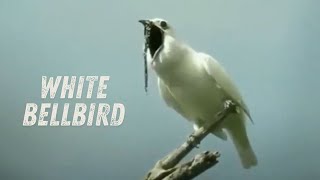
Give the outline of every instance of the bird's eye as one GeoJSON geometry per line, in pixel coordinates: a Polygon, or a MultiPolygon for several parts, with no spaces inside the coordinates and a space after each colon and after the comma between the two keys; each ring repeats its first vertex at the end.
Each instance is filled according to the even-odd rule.
{"type": "Polygon", "coordinates": [[[165,21],[161,21],[160,24],[161,27],[163,28],[167,28],[167,23],[165,21]]]}

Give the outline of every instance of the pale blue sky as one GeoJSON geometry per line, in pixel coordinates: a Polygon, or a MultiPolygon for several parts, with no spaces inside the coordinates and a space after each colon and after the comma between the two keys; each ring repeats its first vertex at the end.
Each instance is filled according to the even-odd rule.
{"type": "MultiPolygon", "coordinates": [[[[142,55],[143,29],[137,19],[159,17],[166,19],[175,27],[177,36],[198,50],[209,53],[222,63],[238,85],[252,113],[255,125],[248,124],[248,133],[259,160],[259,166],[251,170],[243,170],[231,142],[223,142],[213,136],[207,138],[193,154],[206,150],[219,150],[222,155],[218,165],[201,175],[198,179],[226,179],[230,180],[259,179],[315,179],[320,176],[319,168],[320,160],[318,154],[320,150],[318,109],[320,100],[319,91],[320,53],[319,49],[320,33],[319,15],[320,0],[248,0],[238,1],[234,0],[174,1],[165,0],[159,1],[116,1],[36,0],[22,1],[0,0],[0,74],[1,78],[0,103],[0,173],[1,179],[47,180],[62,179],[117,179],[121,180],[142,178],[152,165],[160,158],[184,141],[192,129],[191,125],[171,109],[167,108],[159,96],[155,81],[155,76],[151,76],[149,95],[145,95],[143,87],[143,60],[142,55]],[[126,107],[126,118],[122,126],[117,128],[105,127],[69,127],[65,128],[39,127],[22,127],[25,103],[32,102],[41,103],[40,95],[41,75],[53,76],[62,75],[110,75],[107,103],[122,102],[126,107]]],[[[84,102],[89,103],[93,100],[74,100],[69,103],[84,102]]],[[[67,100],[54,100],[61,103],[67,100]]]]}

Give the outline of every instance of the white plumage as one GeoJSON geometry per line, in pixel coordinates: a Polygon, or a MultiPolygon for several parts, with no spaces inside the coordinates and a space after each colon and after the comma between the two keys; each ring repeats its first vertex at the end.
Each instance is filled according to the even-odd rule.
{"type": "MultiPolygon", "coordinates": [[[[194,123],[194,128],[211,125],[215,115],[222,110],[224,101],[227,100],[232,100],[240,106],[238,114],[229,115],[223,124],[222,127],[212,133],[224,140],[227,140],[227,134],[232,140],[240,157],[243,167],[246,168],[257,165],[257,159],[248,140],[245,125],[246,114],[250,117],[248,109],[243,100],[237,88],[222,66],[212,57],[206,53],[197,52],[187,45],[177,40],[174,35],[173,28],[164,20],[156,18],[144,22],[145,25],[153,26],[161,31],[162,41],[158,48],[152,51],[156,51],[152,55],[148,49],[148,57],[152,67],[158,76],[158,84],[161,96],[168,106],[172,108],[188,120],[194,123]]],[[[151,32],[151,41],[156,37],[156,33],[151,32]]]]}

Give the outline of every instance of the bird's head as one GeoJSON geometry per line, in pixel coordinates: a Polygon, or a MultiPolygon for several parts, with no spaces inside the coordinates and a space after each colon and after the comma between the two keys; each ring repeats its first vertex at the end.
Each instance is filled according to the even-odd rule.
{"type": "Polygon", "coordinates": [[[159,18],[153,18],[155,19],[143,20],[139,20],[139,22],[143,24],[144,28],[145,41],[144,48],[144,55],[145,75],[145,91],[147,91],[148,81],[148,65],[147,61],[150,60],[154,61],[161,50],[164,46],[164,42],[167,36],[168,37],[169,36],[174,37],[174,33],[173,28],[169,25],[167,21],[159,18]]]}
{"type": "Polygon", "coordinates": [[[166,36],[170,36],[174,37],[174,31],[173,29],[166,20],[158,18],[153,18],[155,19],[143,20],[139,20],[139,22],[143,24],[145,28],[145,34],[146,42],[150,51],[151,57],[153,58],[155,54],[163,44],[165,37],[166,36]]]}

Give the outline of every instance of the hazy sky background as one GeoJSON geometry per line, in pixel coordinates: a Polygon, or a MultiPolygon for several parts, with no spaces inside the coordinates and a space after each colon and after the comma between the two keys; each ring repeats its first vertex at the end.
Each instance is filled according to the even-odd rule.
{"type": "Polygon", "coordinates": [[[252,113],[255,125],[248,123],[248,131],[252,145],[258,157],[259,166],[249,170],[243,170],[231,141],[223,142],[213,136],[208,137],[192,155],[207,150],[216,150],[222,153],[219,164],[201,175],[198,179],[226,179],[230,180],[265,179],[317,179],[320,175],[319,169],[320,163],[319,153],[320,149],[319,131],[320,73],[320,30],[319,15],[320,0],[248,0],[238,1],[234,0],[176,1],[165,0],[159,1],[118,1],[34,0],[24,1],[0,0],[0,104],[0,173],[1,179],[45,180],[66,179],[84,180],[89,179],[99,180],[114,179],[141,179],[157,160],[183,142],[192,130],[192,126],[175,112],[166,107],[159,95],[155,82],[155,75],[152,76],[148,96],[144,92],[142,47],[143,39],[143,27],[136,21],[145,18],[161,17],[166,19],[175,27],[178,37],[188,43],[194,48],[211,54],[222,63],[238,85],[252,113]],[[108,103],[121,102],[126,105],[126,117],[121,127],[23,127],[22,123],[26,102],[72,103],[83,102],[90,103],[95,101],[108,103]],[[105,101],[79,99],[65,100],[40,100],[41,75],[53,76],[62,75],[111,75],[107,90],[108,96],[105,101]]]}

